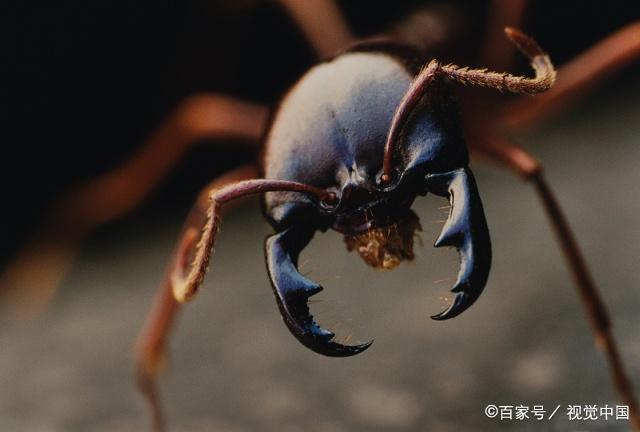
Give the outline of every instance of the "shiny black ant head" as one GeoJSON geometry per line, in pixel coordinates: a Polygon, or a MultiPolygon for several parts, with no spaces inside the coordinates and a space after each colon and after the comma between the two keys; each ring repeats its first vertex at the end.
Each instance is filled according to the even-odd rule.
{"type": "Polygon", "coordinates": [[[460,269],[452,290],[456,295],[449,309],[431,318],[439,320],[455,317],[473,304],[486,285],[491,263],[491,246],[484,213],[474,178],[468,166],[468,156],[462,137],[462,129],[456,110],[451,108],[442,86],[451,81],[518,93],[534,94],[548,90],[555,82],[555,71],[548,57],[534,40],[515,29],[507,28],[504,32],[530,60],[535,73],[534,79],[440,63],[434,60],[417,72],[378,47],[371,46],[342,55],[311,70],[288,94],[269,134],[265,163],[267,177],[292,179],[330,190],[332,199],[324,205],[291,200],[291,196],[265,198],[267,214],[278,233],[266,240],[267,265],[281,313],[291,332],[307,347],[319,353],[332,356],[354,355],[366,349],[371,343],[349,346],[335,342],[333,333],[320,328],[308,311],[307,299],[321,290],[320,286],[301,275],[296,268],[298,255],[310,240],[315,230],[331,227],[348,234],[347,247],[364,249],[363,259],[371,264],[392,267],[398,258],[411,258],[408,242],[420,225],[408,209],[416,196],[431,193],[448,198],[450,205],[449,215],[435,246],[455,246],[460,256],[460,269]],[[384,241],[383,248],[372,247],[357,237],[362,233],[374,229],[384,241]],[[302,217],[289,217],[302,208],[315,210],[331,223],[317,224],[318,219],[308,212],[302,217]],[[383,228],[397,226],[398,235],[389,240],[383,228]]]}
{"type": "Polygon", "coordinates": [[[284,178],[314,185],[329,191],[331,199],[316,201],[290,194],[272,194],[265,197],[266,214],[279,233],[268,239],[266,247],[268,270],[281,313],[291,332],[307,347],[322,354],[334,356],[353,355],[367,348],[368,344],[346,346],[333,341],[334,335],[317,324],[308,310],[307,299],[322,289],[319,285],[303,276],[297,270],[297,256],[310,240],[315,230],[331,228],[345,234],[347,248],[358,252],[368,265],[391,270],[403,260],[413,260],[413,239],[421,224],[410,208],[416,197],[430,193],[447,198],[451,205],[449,217],[435,246],[454,246],[460,254],[460,271],[452,290],[456,296],[448,310],[432,317],[438,320],[451,318],[461,313],[474,303],[484,288],[490,268],[491,252],[488,230],[474,178],[468,167],[468,157],[457,106],[447,79],[437,74],[437,64],[430,64],[416,75],[385,53],[353,53],[346,54],[313,69],[287,95],[277,113],[267,139],[265,165],[267,178],[284,178]]]}

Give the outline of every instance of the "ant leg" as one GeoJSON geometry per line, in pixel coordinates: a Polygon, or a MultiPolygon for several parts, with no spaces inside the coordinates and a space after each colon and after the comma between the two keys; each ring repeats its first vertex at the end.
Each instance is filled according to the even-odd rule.
{"type": "Polygon", "coordinates": [[[611,321],[575,238],[557,200],[543,176],[541,164],[521,147],[496,137],[480,133],[472,135],[469,148],[499,163],[533,185],[542,202],[566,259],[575,282],[579,295],[595,336],[596,343],[604,352],[609,363],[611,375],[616,389],[620,398],[629,408],[630,420],[635,430],[640,430],[640,414],[635,396],[612,332],[611,321]]]}
{"type": "Polygon", "coordinates": [[[177,248],[174,252],[143,329],[138,338],[135,351],[136,363],[136,375],[138,387],[150,406],[154,430],[159,431],[164,430],[164,419],[155,381],[162,364],[168,337],[177,316],[179,303],[174,299],[171,277],[175,267],[185,268],[196,243],[199,231],[206,219],[210,190],[218,189],[231,183],[257,177],[257,170],[251,166],[246,166],[229,172],[208,185],[199,196],[186,221],[181,234],[181,239],[177,248]]]}
{"type": "Polygon", "coordinates": [[[278,0],[288,12],[302,30],[307,39],[314,49],[318,58],[325,58],[334,55],[336,52],[350,44],[354,39],[349,27],[337,4],[334,0],[278,0]]]}
{"type": "Polygon", "coordinates": [[[508,70],[511,66],[512,60],[517,48],[504,38],[503,30],[505,27],[522,28],[524,17],[528,2],[527,0],[492,0],[490,4],[485,29],[485,35],[481,50],[480,63],[478,63],[497,70],[508,70]]]}
{"type": "Polygon", "coordinates": [[[18,313],[34,313],[43,308],[55,293],[57,287],[70,268],[76,251],[85,236],[98,225],[118,219],[132,210],[150,194],[158,184],[172,169],[191,146],[205,138],[231,136],[258,142],[266,123],[267,109],[259,105],[224,96],[200,94],[187,99],[151,134],[140,150],[131,158],[104,175],[85,184],[71,193],[54,207],[48,218],[19,251],[9,264],[0,278],[0,291],[11,297],[11,304],[18,305],[18,313]]]}
{"type": "Polygon", "coordinates": [[[607,77],[636,60],[640,57],[640,21],[636,21],[615,32],[559,68],[556,83],[549,91],[534,98],[520,97],[504,105],[498,122],[500,126],[512,129],[525,127],[565,110],[593,88],[600,84],[607,77]]]}

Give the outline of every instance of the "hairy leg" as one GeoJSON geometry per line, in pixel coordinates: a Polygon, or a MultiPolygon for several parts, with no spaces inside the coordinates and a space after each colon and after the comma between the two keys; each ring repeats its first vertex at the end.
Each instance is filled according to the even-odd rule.
{"type": "Polygon", "coordinates": [[[622,28],[598,43],[566,64],[559,68],[556,82],[553,88],[544,94],[533,98],[523,96],[505,104],[500,118],[497,122],[501,127],[510,128],[523,128],[565,110],[599,84],[610,75],[640,58],[640,20],[622,28]]]}
{"type": "Polygon", "coordinates": [[[471,134],[470,146],[472,150],[500,164],[533,185],[542,202],[561,247],[576,285],[579,295],[595,336],[596,343],[606,355],[614,385],[622,401],[629,406],[630,420],[635,430],[640,430],[640,414],[635,396],[612,332],[611,322],[603,302],[574,236],[556,198],[544,178],[541,164],[521,147],[484,132],[471,134]]]}
{"type": "Polygon", "coordinates": [[[75,252],[86,235],[97,226],[124,216],[146,198],[192,146],[202,139],[216,137],[236,137],[258,142],[266,123],[267,109],[262,106],[224,96],[203,94],[194,96],[184,101],[150,136],[139,151],[130,159],[106,174],[81,186],[57,204],[41,227],[31,237],[12,260],[0,278],[0,292],[10,297],[10,302],[22,312],[36,312],[46,304],[72,265],[75,252]]]}

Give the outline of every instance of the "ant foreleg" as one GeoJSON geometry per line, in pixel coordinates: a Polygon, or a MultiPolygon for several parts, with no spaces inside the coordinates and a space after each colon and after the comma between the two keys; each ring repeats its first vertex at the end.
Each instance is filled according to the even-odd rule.
{"type": "Polygon", "coordinates": [[[493,136],[488,136],[486,130],[472,135],[469,148],[501,164],[533,185],[543,204],[577,287],[578,293],[584,307],[598,346],[602,349],[607,358],[615,388],[624,404],[628,405],[630,421],[636,430],[640,430],[640,414],[635,396],[612,332],[611,321],[576,240],[556,198],[546,182],[542,173],[542,165],[531,155],[521,147],[493,136]]]}

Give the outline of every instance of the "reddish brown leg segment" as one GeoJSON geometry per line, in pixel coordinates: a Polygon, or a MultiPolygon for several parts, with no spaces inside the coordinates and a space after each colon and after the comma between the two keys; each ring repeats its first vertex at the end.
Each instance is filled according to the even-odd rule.
{"type": "Polygon", "coordinates": [[[218,137],[236,137],[258,142],[266,123],[267,110],[262,106],[218,95],[196,95],[186,100],[154,131],[136,155],[105,175],[89,182],[70,194],[54,208],[47,220],[11,261],[0,279],[0,291],[12,296],[13,304],[18,303],[29,309],[37,310],[44,307],[71,266],[75,252],[86,235],[97,226],[124,216],[146,198],[179,161],[192,145],[205,138],[218,137]]]}
{"type": "Polygon", "coordinates": [[[501,126],[509,128],[523,127],[562,111],[596,86],[609,75],[638,59],[640,55],[640,20],[619,30],[601,41],[559,69],[557,80],[553,88],[547,92],[534,98],[521,97],[505,105],[499,122],[501,126]]]}
{"type": "Polygon", "coordinates": [[[353,38],[348,25],[338,6],[334,0],[277,0],[284,6],[303,32],[319,58],[323,58],[331,56],[352,42],[353,38]]]}
{"type": "Polygon", "coordinates": [[[504,38],[503,31],[504,27],[522,28],[522,24],[528,0],[491,0],[490,7],[485,28],[486,33],[481,51],[480,64],[498,70],[506,70],[510,68],[512,59],[515,52],[515,47],[504,38]]]}
{"type": "Polygon", "coordinates": [[[575,281],[579,296],[584,307],[598,346],[602,349],[607,358],[615,388],[624,404],[629,406],[629,417],[634,430],[640,431],[640,414],[635,396],[612,332],[610,318],[575,238],[557,200],[544,179],[540,163],[522,148],[494,137],[475,135],[471,143],[471,149],[498,162],[531,183],[541,199],[569,266],[572,275],[575,281]]]}

